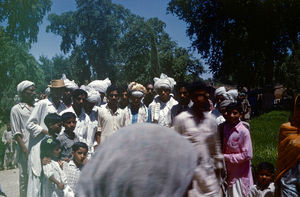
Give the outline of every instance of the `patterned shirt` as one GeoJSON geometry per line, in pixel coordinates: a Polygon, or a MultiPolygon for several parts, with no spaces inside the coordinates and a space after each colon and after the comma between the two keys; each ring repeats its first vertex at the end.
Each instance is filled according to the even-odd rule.
{"type": "Polygon", "coordinates": [[[79,142],[79,140],[76,136],[76,134],[73,140],[72,138],[71,140],[70,136],[66,133],[64,132],[60,135],[59,135],[57,139],[60,141],[62,150],[61,153],[61,158],[69,158],[69,160],[72,156],[72,147],[75,142],[79,142]]]}
{"type": "Polygon", "coordinates": [[[81,171],[83,166],[80,168],[77,167],[73,160],[72,160],[68,163],[64,163],[63,166],[63,172],[64,172],[67,179],[67,182],[68,184],[74,192],[76,194],[78,193],[77,188],[78,188],[77,185],[80,175],[81,171]]]}

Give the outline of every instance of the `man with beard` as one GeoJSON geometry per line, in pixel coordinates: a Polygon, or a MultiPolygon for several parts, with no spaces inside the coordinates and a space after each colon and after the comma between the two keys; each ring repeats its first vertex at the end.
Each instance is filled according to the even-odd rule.
{"type": "Polygon", "coordinates": [[[26,128],[26,124],[30,116],[34,106],[35,89],[35,85],[33,82],[25,80],[18,84],[17,89],[21,99],[21,102],[12,107],[10,114],[11,128],[14,137],[18,143],[17,148],[17,158],[19,170],[19,183],[20,197],[26,197],[27,192],[28,174],[28,149],[30,132],[26,128]]]}
{"type": "Polygon", "coordinates": [[[71,81],[68,79],[67,79],[65,74],[62,75],[62,79],[63,81],[64,79],[65,89],[62,100],[64,104],[65,104],[67,108],[71,107],[72,103],[72,95],[73,91],[79,88],[77,84],[76,84],[73,79],[73,81],[71,81]]]}

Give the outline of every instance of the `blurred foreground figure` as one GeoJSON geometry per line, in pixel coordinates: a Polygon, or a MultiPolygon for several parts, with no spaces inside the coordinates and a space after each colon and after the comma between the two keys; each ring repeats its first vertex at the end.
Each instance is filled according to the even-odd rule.
{"type": "Polygon", "coordinates": [[[300,125],[300,95],[298,94],[295,100],[294,107],[293,117],[292,117],[290,122],[285,123],[281,125],[280,129],[278,147],[278,156],[276,168],[276,174],[275,183],[276,189],[275,196],[283,196],[285,197],[290,196],[300,196],[300,190],[299,186],[300,178],[300,131],[299,133],[300,125]]]}
{"type": "Polygon", "coordinates": [[[116,196],[120,197],[124,196],[139,197],[167,196],[178,197],[184,196],[191,182],[197,163],[197,156],[192,144],[191,144],[171,129],[153,124],[141,123],[143,124],[135,124],[121,129],[116,133],[105,141],[84,168],[81,174],[78,187],[80,197],[116,196]]]}

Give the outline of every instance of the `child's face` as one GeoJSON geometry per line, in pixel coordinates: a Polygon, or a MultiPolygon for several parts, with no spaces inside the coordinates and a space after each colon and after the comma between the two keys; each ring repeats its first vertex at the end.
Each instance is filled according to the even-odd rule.
{"type": "Polygon", "coordinates": [[[76,123],[77,123],[75,118],[70,118],[66,120],[65,120],[63,124],[63,126],[64,126],[66,131],[74,131],[75,127],[76,127],[76,123]]]}
{"type": "Polygon", "coordinates": [[[55,158],[58,158],[60,156],[61,150],[60,144],[57,144],[55,148],[54,148],[52,153],[55,158]]]}
{"type": "Polygon", "coordinates": [[[63,122],[59,122],[59,123],[52,124],[50,127],[50,128],[53,132],[57,134],[61,131],[62,123],[63,122]]]}
{"type": "Polygon", "coordinates": [[[77,151],[73,151],[72,153],[73,159],[76,165],[78,166],[82,166],[84,162],[84,161],[86,158],[87,153],[87,149],[80,147],[77,151]]]}
{"type": "Polygon", "coordinates": [[[227,114],[228,120],[230,124],[234,125],[239,122],[241,115],[241,114],[238,110],[234,109],[231,109],[233,110],[229,110],[227,113],[229,114],[227,114]]]}
{"type": "Polygon", "coordinates": [[[258,174],[258,182],[259,186],[265,188],[269,186],[269,185],[273,180],[273,173],[265,169],[263,169],[259,171],[258,174]]]}

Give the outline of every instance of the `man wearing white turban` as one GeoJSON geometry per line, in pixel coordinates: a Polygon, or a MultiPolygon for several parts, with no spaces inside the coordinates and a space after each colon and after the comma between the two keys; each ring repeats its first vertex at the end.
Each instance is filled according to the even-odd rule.
{"type": "Polygon", "coordinates": [[[89,86],[93,88],[100,93],[101,97],[101,103],[102,101],[101,105],[105,104],[104,99],[104,97],[108,87],[111,86],[111,80],[110,82],[109,78],[107,78],[103,80],[95,80],[89,83],[88,86],[89,86]]]}
{"type": "Polygon", "coordinates": [[[129,104],[124,110],[126,118],[125,125],[130,125],[130,124],[146,122],[150,122],[150,112],[148,109],[141,101],[145,95],[146,89],[143,85],[140,84],[135,82],[131,82],[128,86],[129,96],[129,104]]]}
{"type": "Polygon", "coordinates": [[[99,92],[95,90],[92,87],[83,85],[79,88],[86,91],[88,95],[84,104],[84,108],[87,115],[89,116],[90,122],[87,126],[88,128],[87,144],[89,148],[88,154],[88,158],[93,151],[94,139],[94,138],[96,131],[97,133],[98,127],[98,106],[95,106],[100,103],[101,103],[101,98],[99,92]]]}
{"type": "Polygon", "coordinates": [[[65,88],[62,100],[67,107],[69,108],[72,104],[72,93],[74,90],[79,88],[77,84],[76,84],[73,79],[73,81],[71,81],[68,79],[67,79],[65,74],[63,74],[61,79],[64,80],[65,88]]]}
{"type": "Polygon", "coordinates": [[[155,97],[151,104],[150,103],[149,108],[151,112],[151,122],[160,124],[160,125],[164,126],[171,127],[172,123],[171,116],[171,110],[174,105],[178,104],[178,103],[170,94],[176,84],[175,80],[162,73],[160,77],[161,78],[154,78],[154,88],[158,95],[159,96],[155,97]]]}
{"type": "Polygon", "coordinates": [[[30,134],[26,127],[26,123],[30,116],[34,106],[35,89],[35,85],[33,82],[25,80],[18,84],[17,89],[19,95],[21,99],[21,102],[13,106],[10,113],[11,129],[14,137],[18,143],[17,150],[17,158],[19,170],[19,187],[20,197],[26,197],[27,193],[28,173],[27,169],[28,157],[28,152],[29,138],[30,134]]]}
{"type": "Polygon", "coordinates": [[[216,121],[218,125],[224,122],[225,122],[225,118],[223,116],[221,112],[220,107],[221,102],[225,101],[223,100],[228,100],[229,98],[229,97],[226,91],[225,87],[222,86],[222,87],[217,88],[215,91],[215,96],[216,104],[215,108],[211,113],[215,116],[216,120],[216,121]]]}

